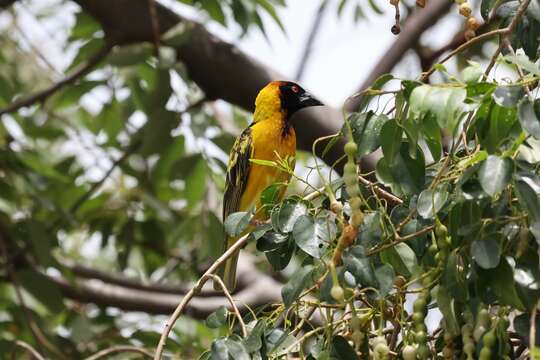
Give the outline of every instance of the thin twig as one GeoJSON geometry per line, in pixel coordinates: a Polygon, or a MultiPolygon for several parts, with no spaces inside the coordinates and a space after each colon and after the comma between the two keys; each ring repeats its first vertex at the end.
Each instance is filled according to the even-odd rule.
{"type": "Polygon", "coordinates": [[[484,73],[484,77],[487,78],[496,61],[497,58],[505,45],[505,41],[508,37],[513,31],[526,10],[530,3],[530,0],[523,0],[519,6],[512,20],[508,26],[502,30],[505,30],[501,35],[501,37],[499,41],[499,45],[495,52],[491,58],[490,62],[484,73]]]}
{"type": "MultiPolygon", "coordinates": [[[[476,43],[480,42],[486,39],[498,35],[503,34],[507,31],[507,27],[502,29],[499,29],[491,31],[485,33],[475,37],[459,46],[438,62],[439,65],[444,63],[457,54],[463,51],[476,43]]],[[[427,72],[423,73],[419,80],[423,82],[427,80],[431,74],[435,73],[435,67],[431,67],[427,72]]]]}
{"type": "Polygon", "coordinates": [[[219,285],[222,289],[232,308],[238,320],[244,337],[247,337],[248,333],[247,332],[246,326],[238,309],[228,289],[219,276],[213,274],[207,275],[212,278],[215,283],[219,284],[219,285]]]}
{"type": "Polygon", "coordinates": [[[536,326],[536,324],[537,308],[539,303],[537,303],[533,309],[532,308],[530,319],[529,340],[530,344],[529,345],[530,352],[531,350],[532,352],[535,347],[536,326]]]}
{"type": "Polygon", "coordinates": [[[19,340],[18,339],[15,343],[16,347],[19,347],[25,350],[31,354],[35,359],[40,360],[45,360],[45,357],[40,354],[37,350],[27,343],[23,341],[19,340]]]}
{"type": "Polygon", "coordinates": [[[359,181],[366,186],[369,187],[376,193],[380,196],[384,198],[395,205],[403,204],[403,200],[402,200],[396,196],[376,185],[372,182],[361,176],[359,176],[359,181]]]}
{"type": "Polygon", "coordinates": [[[239,239],[226,251],[220,256],[200,278],[194,286],[183,298],[167,322],[161,336],[154,356],[154,360],[160,360],[168,337],[172,328],[182,313],[184,309],[192,298],[199,293],[205,283],[220,267],[227,259],[235,255],[247,242],[250,237],[250,234],[246,234],[239,239]]]}
{"type": "Polygon", "coordinates": [[[125,352],[129,352],[138,353],[152,359],[153,355],[150,351],[143,348],[132,346],[125,346],[121,345],[119,346],[115,346],[102,350],[91,356],[86,358],[85,360],[95,360],[109,356],[113,354],[125,352]]]}
{"type": "Polygon", "coordinates": [[[428,233],[434,229],[434,225],[431,225],[421,230],[411,234],[404,236],[398,236],[395,240],[395,241],[388,243],[386,243],[378,247],[373,248],[367,252],[367,256],[371,256],[382,251],[395,246],[396,245],[400,243],[408,241],[425,234],[428,233]]]}
{"type": "Polygon", "coordinates": [[[23,107],[26,107],[34,104],[38,102],[42,102],[59,90],[67,85],[71,84],[86,74],[96,66],[109,52],[111,48],[111,44],[107,44],[91,57],[89,58],[87,62],[82,65],[70,75],[46,89],[13,102],[4,108],[0,110],[0,115],[14,112],[23,107]]]}

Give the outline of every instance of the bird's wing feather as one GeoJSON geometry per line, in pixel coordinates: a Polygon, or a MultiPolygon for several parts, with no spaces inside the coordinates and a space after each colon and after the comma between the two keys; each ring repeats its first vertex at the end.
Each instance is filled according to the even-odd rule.
{"type": "Polygon", "coordinates": [[[249,160],[252,156],[253,152],[252,140],[253,140],[250,126],[242,132],[242,133],[236,140],[231,151],[227,170],[225,191],[224,195],[223,216],[223,221],[232,213],[239,211],[241,197],[246,188],[251,165],[249,160]]]}

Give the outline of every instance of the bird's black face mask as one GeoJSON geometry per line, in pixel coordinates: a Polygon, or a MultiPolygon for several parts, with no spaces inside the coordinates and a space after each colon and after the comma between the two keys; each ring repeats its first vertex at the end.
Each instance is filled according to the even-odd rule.
{"type": "Polygon", "coordinates": [[[319,106],[323,105],[320,101],[315,98],[298,85],[292,82],[286,82],[284,81],[280,87],[281,99],[281,106],[284,112],[286,112],[287,122],[294,113],[303,108],[315,106],[319,106]]]}

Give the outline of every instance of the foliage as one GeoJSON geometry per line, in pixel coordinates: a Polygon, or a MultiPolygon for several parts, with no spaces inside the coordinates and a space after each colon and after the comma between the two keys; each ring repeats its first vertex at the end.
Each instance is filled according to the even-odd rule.
{"type": "MultiPolygon", "coordinates": [[[[311,359],[387,358],[388,354],[429,358],[434,353],[447,358],[515,359],[530,342],[531,317],[539,299],[540,189],[540,117],[538,49],[539,9],[534,0],[522,15],[497,61],[510,75],[502,79],[491,77],[484,64],[473,63],[454,74],[441,65],[434,66],[443,81],[432,84],[385,74],[363,93],[360,110],[347,116],[341,133],[334,135],[327,150],[342,136],[348,142],[343,177],[333,181],[322,174],[319,163],[312,170],[320,175],[315,185],[296,178],[285,201],[275,203],[276,186],[262,194],[270,219],[250,233],[250,246],[268,260],[259,266],[267,272],[285,270],[280,302],[243,311],[248,336],[242,336],[242,324],[230,307],[215,306],[204,322],[183,316],[176,324],[165,351],[185,358],[224,359],[268,359],[293,355],[311,359]],[[383,150],[373,174],[365,174],[357,166],[361,157],[379,148],[383,150]],[[382,110],[375,102],[391,104],[382,110]]],[[[2,282],[0,286],[0,352],[13,352],[15,339],[28,343],[54,358],[80,358],[112,346],[128,344],[142,348],[155,348],[165,319],[152,314],[123,312],[114,307],[134,309],[139,296],[151,303],[160,301],[143,292],[158,289],[168,300],[187,290],[173,284],[190,284],[220,254],[223,232],[240,235],[250,221],[250,213],[234,213],[222,225],[218,200],[223,187],[226,156],[235,137],[222,129],[223,119],[203,102],[207,100],[177,60],[175,48],[191,35],[189,26],[177,26],[165,35],[158,51],[149,43],[115,46],[89,73],[34,104],[3,115],[0,124],[0,250],[2,254],[2,282]],[[109,295],[110,284],[131,290],[117,303],[90,297],[100,290],[109,295]]],[[[0,110],[51,82],[51,77],[17,45],[18,35],[11,27],[0,35],[4,45],[0,51],[0,110]]],[[[285,4],[282,0],[182,1],[224,25],[238,24],[243,34],[254,26],[264,31],[261,14],[265,12],[280,25],[276,9],[285,4]]],[[[106,45],[103,30],[87,13],[78,11],[66,47],[75,53],[67,71],[75,71],[106,45]]],[[[481,15],[502,29],[513,22],[522,2],[481,1],[481,15]]],[[[235,108],[231,121],[236,128],[247,126],[247,116],[235,108]]],[[[286,163],[264,163],[291,172],[286,163]]],[[[369,5],[377,13],[379,3],[370,0],[369,5]]],[[[165,311],[158,306],[147,312],[170,313],[165,311]]],[[[341,11],[352,2],[341,1],[341,11]]]]}

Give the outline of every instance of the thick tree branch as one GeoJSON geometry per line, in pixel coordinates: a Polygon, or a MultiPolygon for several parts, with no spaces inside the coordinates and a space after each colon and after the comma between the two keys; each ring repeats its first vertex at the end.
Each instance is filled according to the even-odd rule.
{"type": "MultiPolygon", "coordinates": [[[[178,60],[185,65],[190,76],[205,93],[208,99],[221,99],[251,111],[254,107],[254,100],[258,91],[270,81],[286,77],[269,68],[243,53],[233,45],[225,42],[210,33],[200,24],[184,18],[160,4],[155,4],[160,35],[180,23],[185,23],[190,30],[190,37],[177,48],[178,60]]],[[[108,37],[116,43],[153,42],[154,34],[147,0],[73,0],[100,23],[108,37]]],[[[295,117],[295,122],[301,124],[303,130],[297,132],[298,146],[302,149],[310,151],[313,143],[317,138],[335,133],[339,130],[342,122],[341,114],[338,110],[327,107],[301,111],[295,117]]],[[[328,164],[332,164],[343,155],[342,147],[338,144],[322,159],[328,164]]],[[[363,170],[372,170],[375,166],[366,162],[363,170]]],[[[323,143],[317,150],[321,154],[324,147],[323,143]]]]}
{"type": "MultiPolygon", "coordinates": [[[[94,303],[101,306],[117,307],[127,311],[141,311],[154,314],[171,314],[177,306],[182,297],[175,294],[137,289],[115,285],[94,279],[78,280],[73,284],[63,277],[46,275],[50,280],[56,284],[64,296],[73,300],[86,303],[94,303]]],[[[248,308],[262,306],[281,300],[281,284],[269,276],[262,273],[256,268],[250,255],[242,253],[243,260],[239,261],[239,271],[245,278],[246,287],[233,295],[240,312],[245,312],[248,308]]],[[[195,296],[185,310],[186,314],[195,318],[203,319],[218,308],[224,306],[233,310],[227,298],[221,295],[217,296],[195,296]]]]}

